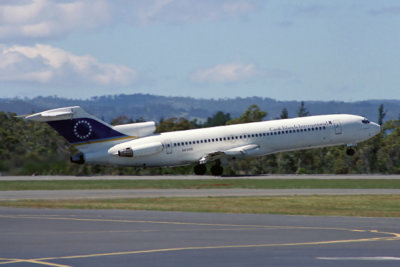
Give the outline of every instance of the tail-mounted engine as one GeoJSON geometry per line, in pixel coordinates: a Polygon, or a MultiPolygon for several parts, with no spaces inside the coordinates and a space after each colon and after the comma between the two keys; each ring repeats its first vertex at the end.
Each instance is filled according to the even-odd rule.
{"type": "Polygon", "coordinates": [[[154,142],[146,144],[138,144],[137,145],[135,141],[132,141],[117,145],[113,147],[108,150],[108,153],[112,155],[116,155],[120,157],[137,157],[148,156],[156,154],[161,152],[164,148],[163,144],[160,142],[154,142]]]}

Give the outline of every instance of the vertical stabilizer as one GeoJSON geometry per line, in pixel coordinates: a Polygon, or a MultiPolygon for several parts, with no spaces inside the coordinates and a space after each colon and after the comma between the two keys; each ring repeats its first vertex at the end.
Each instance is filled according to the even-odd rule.
{"type": "Polygon", "coordinates": [[[79,149],[83,151],[86,150],[90,150],[91,144],[96,144],[104,142],[131,138],[131,137],[116,130],[112,126],[101,120],[100,120],[88,113],[79,106],[74,106],[72,107],[67,107],[49,110],[34,114],[24,117],[28,120],[46,122],[66,139],[70,143],[74,145],[79,149]]]}

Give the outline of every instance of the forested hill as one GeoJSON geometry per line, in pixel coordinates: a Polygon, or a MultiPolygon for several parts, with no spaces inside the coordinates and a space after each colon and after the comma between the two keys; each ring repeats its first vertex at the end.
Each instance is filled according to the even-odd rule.
{"type": "MultiPolygon", "coordinates": [[[[133,94],[131,95],[102,96],[83,100],[77,99],[70,99],[55,97],[38,97],[31,99],[26,98],[22,99],[0,99],[0,111],[9,112],[13,112],[17,114],[26,114],[43,110],[67,106],[79,105],[91,113],[109,122],[113,119],[123,115],[134,120],[141,119],[158,121],[162,118],[181,117],[191,120],[196,118],[202,120],[210,117],[218,111],[222,111],[229,114],[233,117],[237,117],[252,104],[258,105],[260,109],[268,112],[267,120],[279,117],[285,107],[289,113],[289,117],[296,117],[300,105],[300,101],[278,101],[273,99],[256,97],[225,99],[198,99],[186,97],[169,97],[144,94],[133,94]]],[[[378,118],[378,107],[383,103],[386,113],[385,120],[391,120],[398,119],[400,115],[400,100],[370,100],[372,101],[349,102],[343,102],[333,101],[329,102],[317,101],[305,101],[305,105],[310,114],[314,115],[336,113],[345,113],[361,115],[369,118],[375,122],[378,118]]]]}

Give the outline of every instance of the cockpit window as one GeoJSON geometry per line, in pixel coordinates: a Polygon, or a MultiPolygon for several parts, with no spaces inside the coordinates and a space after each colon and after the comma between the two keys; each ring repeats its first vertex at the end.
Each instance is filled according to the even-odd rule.
{"type": "Polygon", "coordinates": [[[371,123],[370,122],[368,119],[364,118],[362,121],[362,123],[367,124],[371,123]]]}

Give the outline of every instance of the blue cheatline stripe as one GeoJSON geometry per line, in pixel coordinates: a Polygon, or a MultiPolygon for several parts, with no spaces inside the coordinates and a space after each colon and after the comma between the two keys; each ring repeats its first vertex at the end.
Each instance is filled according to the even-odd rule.
{"type": "Polygon", "coordinates": [[[125,136],[123,137],[115,138],[111,138],[96,140],[79,142],[75,143],[71,143],[75,146],[85,145],[90,144],[106,142],[110,142],[115,141],[129,139],[135,139],[139,137],[133,136],[125,136]]]}
{"type": "Polygon", "coordinates": [[[48,124],[58,132],[69,142],[73,144],[87,143],[91,143],[95,141],[98,141],[121,138],[130,138],[130,136],[126,135],[115,130],[110,127],[109,126],[98,121],[90,118],[80,118],[78,119],[74,119],[55,121],[49,121],[48,124]]]}

